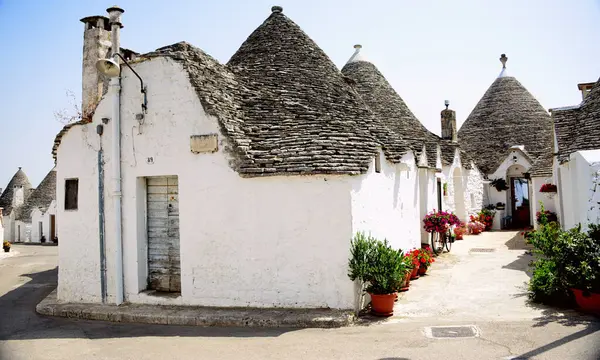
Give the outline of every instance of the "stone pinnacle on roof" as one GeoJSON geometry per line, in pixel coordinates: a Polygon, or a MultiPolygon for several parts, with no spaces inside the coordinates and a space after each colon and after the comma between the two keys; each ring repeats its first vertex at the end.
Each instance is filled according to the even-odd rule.
{"type": "Polygon", "coordinates": [[[500,61],[502,64],[502,70],[498,77],[505,77],[509,76],[507,71],[506,69],[506,65],[508,58],[505,54],[501,54],[500,61]]]}
{"type": "Polygon", "coordinates": [[[362,45],[358,44],[354,45],[355,52],[347,62],[347,64],[360,61],[367,61],[364,56],[365,55],[361,54],[362,45]]]}
{"type": "Polygon", "coordinates": [[[273,6],[271,9],[272,12],[275,13],[281,13],[283,12],[283,8],[280,6],[273,6]]]}

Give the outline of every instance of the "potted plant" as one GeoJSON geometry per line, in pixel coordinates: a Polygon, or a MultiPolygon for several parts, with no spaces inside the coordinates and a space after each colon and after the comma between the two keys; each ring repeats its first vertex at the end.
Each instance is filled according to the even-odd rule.
{"type": "Polygon", "coordinates": [[[428,267],[436,260],[433,258],[433,254],[431,249],[426,249],[422,248],[417,250],[418,253],[417,258],[419,261],[419,267],[418,274],[421,276],[426,274],[428,267]]]}
{"type": "Polygon", "coordinates": [[[492,230],[491,229],[493,225],[493,220],[495,215],[495,211],[489,209],[483,208],[478,214],[478,221],[484,224],[485,228],[483,229],[486,231],[492,230]]]}
{"type": "Polygon", "coordinates": [[[46,242],[46,238],[45,235],[42,235],[40,239],[41,244],[42,243],[45,243],[46,242]]]}
{"type": "Polygon", "coordinates": [[[4,241],[3,244],[3,248],[4,252],[9,252],[11,247],[11,243],[8,241],[4,241]]]}
{"type": "Polygon", "coordinates": [[[478,220],[478,217],[471,215],[471,220],[468,225],[469,233],[473,235],[477,235],[481,233],[485,228],[485,225],[478,220]]]}
{"type": "Polygon", "coordinates": [[[359,232],[351,242],[351,256],[349,260],[349,271],[348,275],[352,281],[359,280],[361,283],[361,290],[366,283],[366,292],[368,292],[371,298],[371,309],[372,313],[378,316],[391,316],[393,313],[393,307],[399,285],[402,281],[407,270],[404,265],[402,251],[393,249],[386,240],[380,241],[370,236],[366,236],[359,232]]]}
{"type": "Polygon", "coordinates": [[[501,178],[498,178],[491,181],[490,185],[494,187],[498,192],[508,190],[509,188],[505,179],[501,178]]]}
{"type": "Polygon", "coordinates": [[[542,221],[550,222],[556,222],[558,221],[557,214],[548,210],[542,209],[542,210],[537,212],[536,215],[536,222],[541,225],[542,221]],[[545,216],[545,220],[541,220],[543,216],[545,216]]]}
{"type": "Polygon", "coordinates": [[[385,239],[384,241],[377,241],[369,263],[369,268],[367,277],[369,284],[367,287],[367,291],[371,297],[371,310],[374,315],[381,316],[389,316],[393,315],[393,307],[396,296],[397,285],[401,282],[406,270],[404,267],[402,259],[402,251],[394,250],[385,239]]]}
{"type": "Polygon", "coordinates": [[[410,280],[415,280],[419,278],[420,260],[419,262],[418,256],[419,250],[415,249],[409,251],[412,264],[412,270],[410,280]]]}
{"type": "Polygon", "coordinates": [[[505,203],[499,202],[496,205],[496,209],[499,210],[505,210],[505,203]]]}
{"type": "Polygon", "coordinates": [[[406,253],[408,254],[404,254],[402,258],[403,266],[405,268],[404,275],[402,279],[401,284],[397,291],[402,292],[407,291],[409,290],[410,282],[414,266],[412,257],[410,253],[406,253]]]}
{"type": "Polygon", "coordinates": [[[575,300],[580,309],[584,311],[600,315],[600,238],[595,238],[594,232],[595,226],[590,226],[591,231],[587,232],[581,232],[581,224],[575,228],[561,233],[558,237],[556,246],[560,247],[560,252],[556,252],[558,273],[563,273],[566,284],[574,294],[575,300]]]}
{"type": "Polygon", "coordinates": [[[557,186],[554,184],[546,183],[541,186],[539,192],[544,193],[556,193],[557,191],[557,186]]]}
{"type": "Polygon", "coordinates": [[[464,235],[468,230],[465,223],[464,222],[460,222],[454,229],[454,233],[456,237],[456,240],[462,240],[464,239],[464,235]]]}

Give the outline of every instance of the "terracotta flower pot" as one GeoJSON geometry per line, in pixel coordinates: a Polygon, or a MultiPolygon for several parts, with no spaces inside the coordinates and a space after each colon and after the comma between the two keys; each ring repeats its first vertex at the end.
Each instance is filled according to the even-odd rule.
{"type": "Polygon", "coordinates": [[[595,314],[600,316],[600,294],[590,292],[577,289],[571,288],[571,290],[575,296],[576,303],[583,311],[595,314]]]}
{"type": "Polygon", "coordinates": [[[421,276],[426,274],[428,267],[423,265],[420,265],[418,272],[419,276],[420,274],[421,276]]]}
{"type": "Polygon", "coordinates": [[[414,280],[419,278],[419,265],[416,265],[413,269],[411,275],[411,280],[414,280]]]}
{"type": "Polygon", "coordinates": [[[462,233],[460,234],[456,234],[455,240],[463,240],[463,235],[462,233]]]}
{"type": "Polygon", "coordinates": [[[396,294],[394,293],[390,294],[378,295],[370,293],[371,299],[371,311],[374,315],[379,316],[389,316],[393,315],[393,310],[396,294]]]}
{"type": "Polygon", "coordinates": [[[405,276],[404,281],[399,291],[402,292],[409,290],[410,279],[412,274],[412,271],[408,271],[405,276]]]}

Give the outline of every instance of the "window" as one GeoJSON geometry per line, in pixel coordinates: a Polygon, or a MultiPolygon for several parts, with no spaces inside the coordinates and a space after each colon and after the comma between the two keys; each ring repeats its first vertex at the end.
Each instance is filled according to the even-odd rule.
{"type": "Polygon", "coordinates": [[[65,210],[78,210],[78,179],[67,179],[65,182],[65,210]]]}
{"type": "Polygon", "coordinates": [[[380,173],[381,171],[381,156],[378,152],[375,158],[375,171],[376,173],[380,173]]]}

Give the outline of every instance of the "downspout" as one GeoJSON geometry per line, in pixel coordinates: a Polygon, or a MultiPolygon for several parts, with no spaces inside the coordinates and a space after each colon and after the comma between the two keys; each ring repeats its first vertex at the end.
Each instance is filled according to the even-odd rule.
{"type": "Polygon", "coordinates": [[[98,184],[99,222],[99,236],[100,258],[100,272],[101,294],[102,303],[105,304],[107,300],[106,273],[106,263],[105,240],[105,235],[104,231],[105,226],[104,197],[104,179],[103,154],[102,141],[101,137],[103,133],[103,125],[97,125],[97,132],[100,137],[100,148],[98,152],[98,184]]]}
{"type": "MultiPolygon", "coordinates": [[[[116,264],[115,275],[116,279],[115,284],[115,299],[116,305],[122,304],[124,300],[123,261],[122,240],[122,216],[121,212],[122,208],[121,179],[121,148],[120,115],[120,101],[121,79],[120,75],[112,78],[109,85],[112,91],[112,160],[114,179],[114,192],[113,197],[114,201],[115,239],[115,250],[116,264]]],[[[119,55],[120,47],[119,34],[121,26],[120,17],[124,11],[116,6],[107,9],[110,18],[113,59],[117,64],[120,63],[119,55]]]]}

